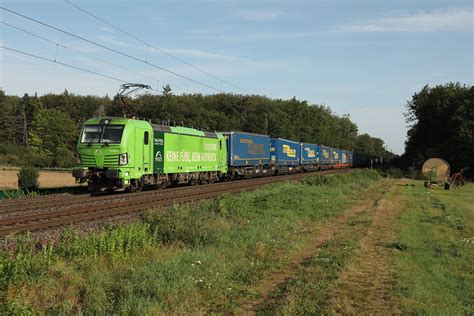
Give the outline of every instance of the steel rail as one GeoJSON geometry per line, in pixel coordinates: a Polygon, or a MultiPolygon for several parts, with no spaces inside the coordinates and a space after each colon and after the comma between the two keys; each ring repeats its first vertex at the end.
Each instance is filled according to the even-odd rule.
{"type": "MultiPolygon", "coordinates": [[[[218,183],[210,185],[175,188],[171,190],[144,192],[140,193],[151,193],[149,194],[142,194],[138,193],[134,194],[126,195],[127,200],[110,203],[110,201],[121,199],[122,195],[107,196],[107,198],[102,201],[106,203],[75,207],[59,211],[55,211],[26,215],[14,216],[0,219],[0,236],[30,231],[42,230],[82,222],[92,221],[104,218],[133,213],[139,214],[144,210],[156,206],[167,206],[179,203],[192,202],[207,199],[214,198],[225,193],[234,193],[254,189],[264,185],[279,182],[300,180],[314,173],[303,173],[283,176],[273,177],[268,177],[239,181],[218,183]]],[[[324,174],[342,172],[349,172],[348,168],[347,169],[331,170],[319,172],[324,174]]],[[[68,203],[67,199],[63,203],[68,203]]]]}

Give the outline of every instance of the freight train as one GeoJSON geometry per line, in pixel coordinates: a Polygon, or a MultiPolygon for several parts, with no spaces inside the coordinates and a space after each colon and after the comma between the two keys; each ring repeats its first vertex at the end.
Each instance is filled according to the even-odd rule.
{"type": "Polygon", "coordinates": [[[200,184],[218,181],[268,176],[283,174],[367,165],[376,162],[378,158],[344,150],[257,134],[233,131],[227,132],[212,132],[180,126],[156,125],[144,120],[125,118],[107,117],[90,119],[84,124],[77,143],[78,163],[71,173],[78,183],[87,183],[90,191],[116,190],[139,191],[146,187],[160,188],[177,184],[200,184]]]}

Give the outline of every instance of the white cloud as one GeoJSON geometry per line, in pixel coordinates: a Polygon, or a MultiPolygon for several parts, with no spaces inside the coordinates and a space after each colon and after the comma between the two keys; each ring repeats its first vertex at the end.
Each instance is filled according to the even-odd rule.
{"type": "Polygon", "coordinates": [[[291,39],[311,37],[317,34],[317,32],[313,31],[269,31],[267,32],[257,32],[253,33],[224,36],[222,38],[226,40],[233,41],[246,41],[267,40],[272,40],[291,39]]]}
{"type": "Polygon", "coordinates": [[[200,30],[194,30],[189,33],[201,38],[211,38],[214,40],[218,40],[230,42],[258,41],[261,40],[274,40],[293,39],[313,37],[320,32],[312,30],[306,31],[257,31],[249,33],[238,33],[233,30],[208,30],[202,29],[200,30]]]}
{"type": "Polygon", "coordinates": [[[455,9],[448,9],[429,12],[425,12],[402,16],[394,17],[388,17],[357,22],[357,23],[345,25],[339,28],[338,31],[349,32],[425,32],[442,31],[465,30],[472,30],[474,17],[472,8],[457,8],[455,9]]]}
{"type": "Polygon", "coordinates": [[[246,20],[257,21],[262,21],[273,20],[277,19],[286,15],[287,14],[283,11],[277,10],[241,10],[236,13],[240,16],[240,17],[246,20]]]}

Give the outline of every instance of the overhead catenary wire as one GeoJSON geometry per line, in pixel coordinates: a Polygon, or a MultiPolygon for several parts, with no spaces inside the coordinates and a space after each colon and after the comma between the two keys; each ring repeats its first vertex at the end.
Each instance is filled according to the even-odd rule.
{"type": "Polygon", "coordinates": [[[0,48],[17,53],[38,59],[54,63],[67,67],[85,72],[99,76],[116,81],[124,83],[128,82],[127,81],[97,72],[80,67],[72,65],[51,59],[30,53],[15,49],[1,45],[0,44],[0,48]]]}
{"type": "Polygon", "coordinates": [[[67,46],[49,39],[47,38],[31,32],[29,31],[18,27],[10,24],[3,21],[0,21],[0,23],[5,25],[9,27],[25,33],[30,35],[41,39],[52,44],[65,48],[69,48],[67,46]]]}
{"type": "Polygon", "coordinates": [[[177,61],[198,71],[223,83],[245,92],[249,92],[247,90],[240,87],[213,74],[182,59],[170,53],[165,50],[158,47],[154,46],[138,37],[109,22],[93,13],[86,10],[74,3],[68,0],[65,0],[65,2],[80,11],[86,14],[114,29],[143,44],[147,46],[147,55],[148,53],[148,47],[155,50],[177,61]]]}
{"type": "MultiPolygon", "coordinates": [[[[38,59],[49,62],[54,63],[67,67],[77,70],[103,77],[109,79],[123,83],[128,83],[128,81],[110,76],[94,71],[90,70],[80,67],[61,62],[51,59],[33,54],[19,50],[0,45],[0,48],[20,54],[38,59]]],[[[161,93],[161,91],[152,88],[148,89],[156,92],[161,93]]]]}
{"type": "Polygon", "coordinates": [[[167,69],[126,53],[85,38],[49,24],[35,19],[22,14],[4,7],[0,5],[0,9],[6,11],[23,18],[65,34],[70,36],[81,40],[94,45],[123,56],[148,65],[155,68],[187,80],[197,84],[219,92],[224,92],[220,89],[189,77],[167,69]]]}
{"type": "MultiPolygon", "coordinates": [[[[53,44],[57,47],[62,47],[69,50],[76,52],[78,54],[84,55],[84,53],[78,50],[71,47],[72,46],[67,46],[63,44],[50,39],[46,37],[41,36],[32,32],[11,24],[1,21],[0,23],[12,28],[30,35],[34,37],[39,38],[44,41],[53,44]]],[[[158,82],[158,79],[141,73],[140,72],[131,70],[124,67],[96,57],[86,56],[89,58],[111,66],[119,68],[126,71],[134,73],[154,81],[158,82]]],[[[163,83],[168,84],[171,86],[176,87],[184,91],[184,89],[173,84],[172,85],[166,82],[163,83]]],[[[57,50],[56,54],[55,61],[57,56],[57,50]]]]}

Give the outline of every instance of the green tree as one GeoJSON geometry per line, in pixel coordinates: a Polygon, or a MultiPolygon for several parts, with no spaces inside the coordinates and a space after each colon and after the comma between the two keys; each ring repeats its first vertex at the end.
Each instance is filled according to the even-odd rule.
{"type": "Polygon", "coordinates": [[[12,96],[6,96],[2,90],[0,90],[0,143],[7,143],[14,144],[17,142],[18,126],[16,123],[17,119],[17,109],[19,106],[19,98],[12,96]]]}
{"type": "MultiPolygon", "coordinates": [[[[156,95],[147,93],[131,98],[127,96],[126,101],[139,117],[149,119],[156,123],[163,121],[172,122],[183,122],[186,126],[205,127],[211,130],[226,131],[232,130],[265,134],[275,137],[280,137],[345,149],[349,147],[364,152],[378,155],[383,152],[383,141],[373,138],[369,135],[357,137],[358,129],[356,124],[350,121],[348,117],[340,117],[334,114],[328,106],[312,104],[294,97],[288,100],[272,99],[265,96],[231,94],[221,93],[212,95],[192,94],[174,95],[170,86],[164,86],[162,94],[156,95]]],[[[39,97],[26,95],[21,98],[0,93],[0,121],[1,125],[0,136],[2,141],[8,141],[18,146],[1,146],[0,155],[9,156],[7,161],[18,161],[20,157],[29,156],[29,161],[38,166],[50,165],[63,166],[70,165],[72,160],[71,148],[78,136],[83,123],[89,118],[102,115],[123,116],[121,101],[117,98],[73,95],[66,90],[60,94],[47,94],[39,97]],[[31,150],[21,147],[26,144],[24,137],[26,129],[31,150]]]]}
{"type": "Polygon", "coordinates": [[[379,138],[372,137],[368,134],[365,133],[358,136],[356,140],[355,148],[354,149],[355,151],[367,154],[379,156],[383,156],[387,157],[389,153],[384,149],[384,141],[379,138]]]}
{"type": "Polygon", "coordinates": [[[455,83],[450,83],[433,87],[426,86],[419,92],[415,94],[407,104],[406,120],[410,127],[407,134],[406,151],[402,159],[405,164],[410,165],[414,164],[419,166],[427,159],[431,157],[438,157],[446,159],[451,165],[454,170],[469,166],[473,169],[474,145],[474,87],[455,83]]]}
{"type": "Polygon", "coordinates": [[[28,131],[32,123],[32,121],[37,111],[43,107],[41,102],[36,95],[36,94],[32,97],[27,94],[25,94],[20,100],[19,104],[16,108],[16,115],[17,135],[19,142],[28,148],[28,131]]]}
{"type": "Polygon", "coordinates": [[[31,146],[39,152],[51,158],[55,156],[57,151],[61,149],[71,149],[77,136],[77,130],[75,124],[68,115],[55,109],[43,109],[37,112],[33,120],[29,135],[30,142],[31,146]]]}
{"type": "Polygon", "coordinates": [[[161,88],[163,88],[162,95],[164,97],[169,97],[173,96],[172,89],[169,84],[166,84],[166,85],[161,88]]]}

